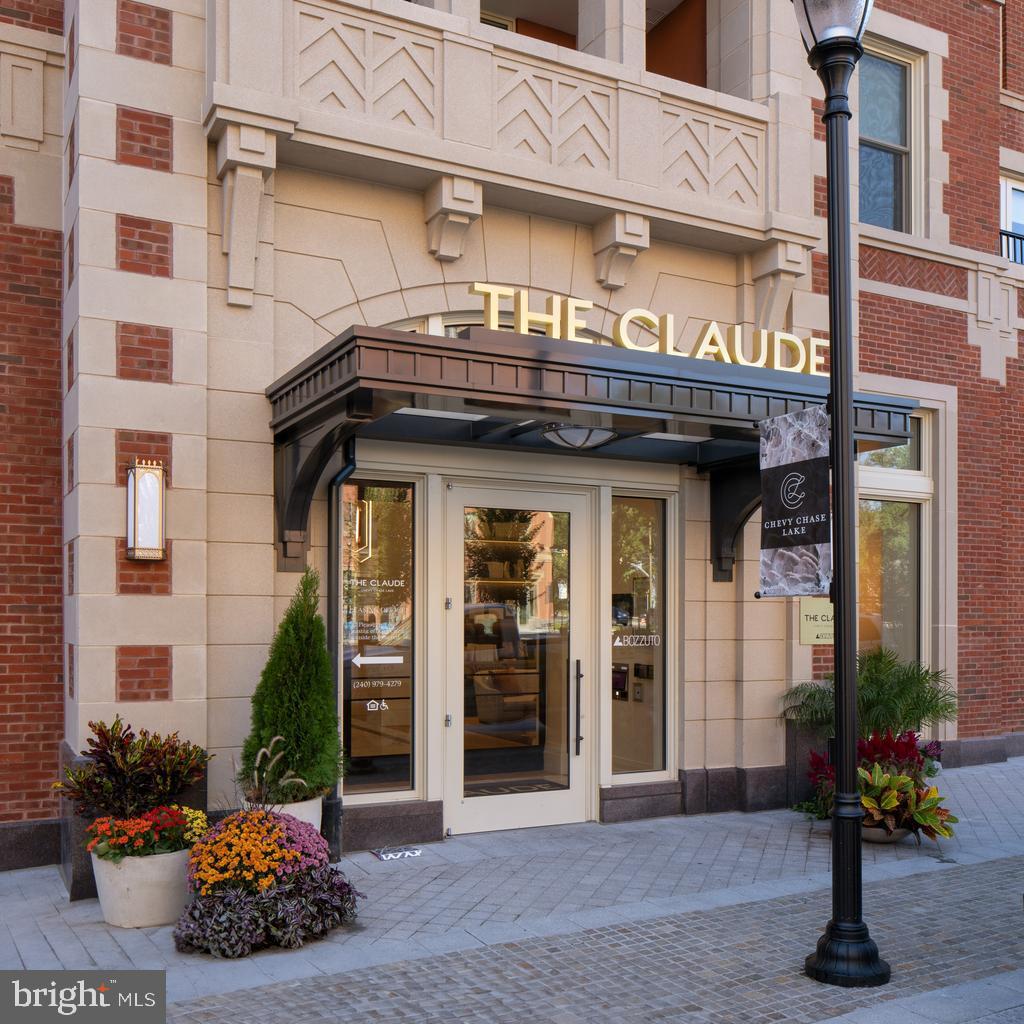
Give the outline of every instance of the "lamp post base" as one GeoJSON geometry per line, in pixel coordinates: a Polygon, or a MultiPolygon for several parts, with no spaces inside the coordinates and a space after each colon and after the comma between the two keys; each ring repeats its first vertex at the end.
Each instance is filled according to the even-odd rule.
{"type": "Polygon", "coordinates": [[[845,987],[878,987],[890,981],[890,965],[880,958],[876,943],[870,938],[867,927],[862,923],[855,925],[841,925],[830,921],[824,933],[818,942],[816,952],[807,957],[805,964],[805,973],[811,978],[822,983],[845,987]]]}

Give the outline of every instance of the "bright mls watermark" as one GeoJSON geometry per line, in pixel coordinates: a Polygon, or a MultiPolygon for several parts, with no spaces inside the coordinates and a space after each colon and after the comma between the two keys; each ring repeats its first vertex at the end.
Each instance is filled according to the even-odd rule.
{"type": "Polygon", "coordinates": [[[108,1024],[164,1024],[166,1017],[166,973],[158,970],[132,971],[65,971],[0,971],[0,1019],[6,1024],[46,1024],[50,1022],[74,1020],[78,1024],[91,1024],[102,1021],[108,1024]]]}

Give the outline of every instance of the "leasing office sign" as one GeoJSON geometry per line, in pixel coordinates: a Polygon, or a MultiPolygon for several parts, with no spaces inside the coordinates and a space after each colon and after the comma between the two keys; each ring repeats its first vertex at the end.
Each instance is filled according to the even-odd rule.
{"type": "Polygon", "coordinates": [[[829,454],[829,418],[823,406],[817,406],[761,421],[760,455],[762,511],[760,573],[760,592],[762,596],[805,596],[829,594],[832,577],[829,454]]]}
{"type": "MultiPolygon", "coordinates": [[[[659,313],[635,307],[617,316],[613,322],[611,336],[612,343],[621,348],[715,361],[741,366],[754,366],[827,377],[826,360],[829,340],[813,337],[804,338],[782,331],[752,330],[748,345],[742,325],[730,325],[709,321],[703,324],[690,351],[684,351],[676,347],[675,317],[672,313],[659,313]],[[656,334],[657,344],[638,344],[635,337],[641,329],[656,334]]],[[[483,297],[484,326],[493,330],[500,329],[500,300],[511,300],[513,305],[513,330],[520,335],[542,330],[549,337],[593,344],[594,337],[579,333],[588,327],[581,314],[593,308],[593,302],[567,296],[549,295],[543,312],[530,309],[528,289],[477,282],[470,287],[469,293],[483,297]]]]}

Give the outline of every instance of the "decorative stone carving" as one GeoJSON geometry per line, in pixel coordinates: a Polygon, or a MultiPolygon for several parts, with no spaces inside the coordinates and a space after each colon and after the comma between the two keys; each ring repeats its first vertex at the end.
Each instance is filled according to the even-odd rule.
{"type": "Polygon", "coordinates": [[[797,279],[808,272],[808,249],[798,243],[789,241],[776,241],[758,250],[753,256],[751,262],[751,272],[754,283],[754,301],[753,322],[763,329],[785,329],[788,310],[797,279]]]}
{"type": "Polygon", "coordinates": [[[583,78],[557,72],[553,68],[537,66],[504,58],[494,61],[497,79],[495,116],[497,149],[558,166],[612,170],[612,149],[614,96],[611,91],[583,78]]]}
{"type": "Polygon", "coordinates": [[[969,280],[970,288],[967,339],[969,344],[980,349],[980,375],[1006,385],[1006,360],[1018,356],[1018,330],[1022,325],[1018,312],[1017,290],[1013,283],[997,273],[980,268],[969,280]]]}
{"type": "Polygon", "coordinates": [[[424,195],[425,215],[427,227],[428,249],[440,262],[454,261],[462,256],[466,234],[473,222],[481,216],[483,210],[482,186],[471,179],[453,175],[442,175],[431,184],[424,195]]]}
{"type": "Polygon", "coordinates": [[[44,60],[8,52],[0,53],[0,134],[4,139],[5,144],[27,149],[38,150],[44,136],[44,60]]]}
{"type": "Polygon", "coordinates": [[[330,111],[368,116],[391,125],[432,131],[436,128],[440,71],[439,45],[437,39],[360,18],[348,13],[327,12],[323,8],[299,5],[296,71],[298,96],[302,102],[330,111]]]}
{"type": "Polygon", "coordinates": [[[217,169],[224,188],[223,202],[222,251],[228,255],[228,291],[227,300],[230,305],[251,306],[253,302],[261,209],[266,183],[276,164],[276,137],[265,129],[248,125],[228,124],[218,142],[217,155],[217,169]]]}
{"type": "Polygon", "coordinates": [[[639,214],[616,212],[598,223],[594,229],[594,250],[596,261],[596,277],[601,285],[612,290],[625,286],[629,269],[639,253],[650,247],[649,219],[639,214]]]}
{"type": "Polygon", "coordinates": [[[763,173],[765,129],[675,102],[662,102],[662,161],[663,183],[667,187],[687,189],[698,195],[752,209],[760,207],[764,197],[763,173]]]}

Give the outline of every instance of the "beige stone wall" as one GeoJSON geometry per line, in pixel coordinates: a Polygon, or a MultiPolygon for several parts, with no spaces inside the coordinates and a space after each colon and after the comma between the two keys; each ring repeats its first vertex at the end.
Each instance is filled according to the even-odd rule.
{"type": "MultiPolygon", "coordinates": [[[[295,584],[294,575],[275,571],[272,523],[272,439],[264,390],[267,383],[354,323],[381,325],[446,313],[479,316],[481,299],[468,293],[476,279],[529,288],[536,309],[550,293],[567,293],[596,303],[587,321],[597,333],[609,333],[613,316],[634,306],[675,313],[679,348],[690,349],[699,324],[710,318],[731,322],[743,319],[745,261],[732,256],[657,242],[635,260],[625,287],[613,292],[598,285],[590,227],[488,206],[466,234],[464,257],[442,264],[428,253],[421,194],[292,168],[278,168],[268,182],[262,217],[253,306],[235,308],[227,303],[227,260],[219,237],[221,187],[211,176],[207,500],[208,522],[208,743],[218,755],[212,770],[214,801],[229,800],[231,764],[248,726],[248,703],[276,623],[295,584]]],[[[686,762],[704,763],[706,743],[714,765],[781,763],[776,724],[765,710],[780,684],[785,632],[781,611],[735,605],[736,584],[710,584],[706,482],[695,479],[690,485],[703,503],[686,532],[686,762]],[[747,635],[762,642],[753,658],[738,655],[747,635]],[[744,698],[742,670],[759,692],[744,698]],[[699,690],[709,709],[689,703],[699,690]]],[[[326,511],[321,499],[312,511],[313,564],[325,567],[326,511]]]]}
{"type": "Polygon", "coordinates": [[[89,719],[110,719],[118,712],[134,726],[179,731],[200,744],[207,741],[207,533],[206,482],[208,435],[206,327],[207,143],[201,124],[204,0],[170,0],[159,5],[171,12],[173,59],[169,66],[116,53],[117,5],[112,2],[67,3],[66,24],[75,23],[77,49],[74,73],[65,90],[63,134],[74,131],[78,152],[76,175],[64,189],[64,230],[75,234],[75,251],[64,311],[64,335],[74,334],[75,380],[65,400],[64,436],[76,435],[73,487],[65,500],[65,541],[76,540],[76,594],[67,601],[66,638],[78,651],[75,695],[67,705],[65,737],[75,750],[83,745],[89,719]],[[164,596],[117,594],[116,546],[126,529],[125,488],[115,475],[115,440],[118,429],[170,434],[173,464],[172,483],[167,495],[167,534],[173,544],[172,594],[164,596]],[[118,104],[171,117],[173,126],[173,165],[169,173],[116,163],[116,120],[118,104]],[[119,321],[171,328],[173,340],[173,375],[170,383],[129,380],[117,377],[116,326],[119,321]],[[172,700],[117,702],[115,668],[118,645],[172,646],[172,700]],[[172,223],[173,257],[170,278],[118,270],[115,222],[118,214],[172,223]]]}

